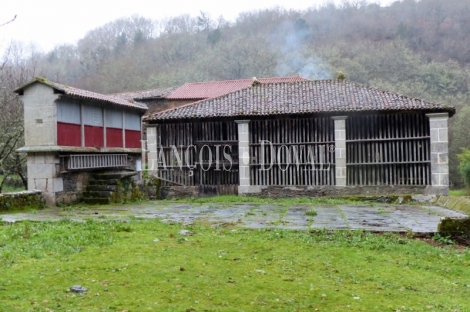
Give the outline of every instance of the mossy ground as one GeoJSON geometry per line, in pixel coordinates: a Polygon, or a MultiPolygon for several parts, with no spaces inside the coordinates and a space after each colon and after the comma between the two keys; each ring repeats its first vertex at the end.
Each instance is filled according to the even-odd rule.
{"type": "Polygon", "coordinates": [[[213,228],[201,222],[185,228],[193,232],[194,236],[180,236],[181,224],[165,224],[155,220],[123,222],[73,221],[3,224],[0,228],[0,263],[2,267],[0,278],[0,311],[260,311],[470,311],[468,296],[470,288],[470,253],[468,249],[457,249],[453,247],[438,247],[393,234],[376,235],[359,231],[299,231],[242,229],[230,226],[213,228]],[[89,290],[84,296],[67,291],[71,285],[82,285],[89,290]]]}

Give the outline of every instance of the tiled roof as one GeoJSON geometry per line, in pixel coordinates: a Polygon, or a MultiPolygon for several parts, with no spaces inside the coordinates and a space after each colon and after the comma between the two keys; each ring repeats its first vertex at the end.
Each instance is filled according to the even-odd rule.
{"type": "Polygon", "coordinates": [[[139,100],[152,99],[165,98],[175,91],[179,87],[169,87],[171,88],[155,89],[148,90],[129,92],[112,94],[115,96],[125,99],[130,100],[139,100]]]}
{"type": "MultiPolygon", "coordinates": [[[[240,79],[238,80],[216,81],[207,82],[187,83],[179,88],[167,97],[169,99],[181,100],[185,99],[192,100],[197,100],[206,99],[219,96],[238,90],[251,86],[253,82],[253,79],[240,79]]],[[[291,82],[300,81],[308,81],[308,79],[298,76],[294,76],[292,77],[262,78],[256,79],[261,83],[291,82]]]]}
{"type": "Polygon", "coordinates": [[[126,106],[130,108],[138,109],[143,110],[147,110],[148,108],[146,104],[140,103],[130,100],[124,99],[115,95],[105,95],[76,88],[53,82],[48,80],[44,78],[36,77],[35,79],[28,83],[16,89],[13,91],[21,94],[25,88],[35,83],[41,83],[50,87],[62,93],[70,96],[82,98],[86,99],[90,99],[122,106],[126,106]]]}
{"type": "Polygon", "coordinates": [[[439,111],[446,111],[452,114],[456,111],[453,107],[439,104],[435,104],[393,93],[363,86],[349,81],[331,80],[319,80],[288,83],[281,83],[261,84],[240,90],[218,97],[200,101],[150,115],[145,119],[151,121],[178,119],[229,117],[260,116],[336,112],[385,111],[418,110],[439,111]]]}

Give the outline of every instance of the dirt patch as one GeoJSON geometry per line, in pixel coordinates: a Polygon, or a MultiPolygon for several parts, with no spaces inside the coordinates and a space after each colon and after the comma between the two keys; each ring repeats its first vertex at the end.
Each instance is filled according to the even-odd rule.
{"type": "Polygon", "coordinates": [[[445,238],[428,235],[414,235],[414,239],[422,241],[434,246],[439,247],[449,246],[453,246],[458,249],[464,249],[470,247],[470,236],[465,236],[459,235],[444,237],[445,238]]]}

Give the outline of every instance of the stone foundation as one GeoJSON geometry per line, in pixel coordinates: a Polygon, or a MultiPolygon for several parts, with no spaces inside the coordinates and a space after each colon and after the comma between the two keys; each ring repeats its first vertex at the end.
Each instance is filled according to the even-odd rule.
{"type": "Polygon", "coordinates": [[[56,204],[66,205],[80,202],[82,198],[82,194],[86,189],[92,174],[92,172],[88,171],[79,171],[73,172],[63,173],[59,175],[63,181],[63,191],[55,193],[56,199],[56,204]]]}
{"type": "MultiPolygon", "coordinates": [[[[430,186],[339,186],[239,186],[239,192],[240,196],[252,196],[264,198],[284,198],[307,197],[319,197],[328,196],[332,197],[351,196],[373,196],[396,195],[445,195],[446,189],[442,189],[430,186]]],[[[199,197],[199,186],[166,186],[161,188],[161,192],[162,198],[195,198],[199,197]]]]}
{"type": "MultiPolygon", "coordinates": [[[[28,178],[28,189],[33,190],[41,190],[48,206],[53,206],[59,204],[73,204],[82,201],[83,193],[86,189],[93,174],[107,172],[107,173],[124,170],[136,170],[141,158],[141,153],[128,154],[128,166],[125,168],[102,168],[66,171],[62,166],[60,161],[59,152],[28,152],[27,158],[28,178]]],[[[132,177],[133,182],[137,182],[141,179],[139,174],[132,177]]]]}
{"type": "Polygon", "coordinates": [[[412,195],[416,194],[431,195],[446,195],[442,193],[447,190],[429,186],[342,186],[260,186],[251,186],[247,187],[239,187],[239,195],[255,196],[265,198],[282,198],[299,197],[346,196],[358,196],[371,195],[375,196],[386,195],[412,195]]]}

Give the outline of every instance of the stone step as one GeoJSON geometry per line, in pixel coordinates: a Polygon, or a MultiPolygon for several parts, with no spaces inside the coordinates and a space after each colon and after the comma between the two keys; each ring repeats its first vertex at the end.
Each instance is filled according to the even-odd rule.
{"type": "Polygon", "coordinates": [[[100,180],[118,180],[126,177],[130,177],[135,175],[139,173],[138,172],[130,171],[125,171],[121,172],[117,172],[105,173],[95,174],[94,177],[95,179],[100,180]]]}
{"type": "Polygon", "coordinates": [[[115,192],[117,189],[117,185],[88,185],[86,189],[86,191],[108,191],[115,192]]]}
{"type": "Polygon", "coordinates": [[[112,191],[88,191],[88,190],[84,192],[83,195],[86,198],[98,198],[111,197],[114,192],[112,191]]]}
{"type": "Polygon", "coordinates": [[[114,186],[118,185],[119,180],[115,179],[108,180],[98,179],[90,179],[89,184],[89,186],[96,186],[94,185],[103,186],[112,185],[114,186]]]}
{"type": "Polygon", "coordinates": [[[101,205],[110,204],[111,202],[110,198],[104,197],[100,197],[94,198],[84,197],[83,200],[86,204],[95,205],[101,205]]]}

